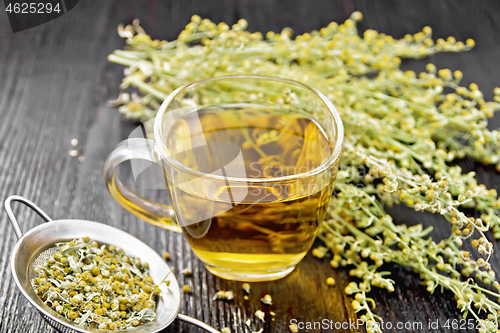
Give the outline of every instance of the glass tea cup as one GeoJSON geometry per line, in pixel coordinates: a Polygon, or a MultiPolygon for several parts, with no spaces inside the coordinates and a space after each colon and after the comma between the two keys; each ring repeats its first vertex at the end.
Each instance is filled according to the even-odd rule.
{"type": "Polygon", "coordinates": [[[336,109],[320,91],[291,80],[251,75],[234,75],[207,79],[185,85],[172,92],[162,104],[154,120],[154,139],[135,138],[127,140],[115,147],[105,163],[104,176],[107,187],[113,198],[125,208],[145,221],[169,230],[182,231],[195,254],[213,274],[223,278],[244,281],[267,281],[281,278],[289,274],[310,249],[326,213],[338,167],[344,134],[342,122],[336,109]],[[126,187],[115,174],[120,162],[141,159],[161,165],[171,206],[157,203],[143,198],[126,187]]]}

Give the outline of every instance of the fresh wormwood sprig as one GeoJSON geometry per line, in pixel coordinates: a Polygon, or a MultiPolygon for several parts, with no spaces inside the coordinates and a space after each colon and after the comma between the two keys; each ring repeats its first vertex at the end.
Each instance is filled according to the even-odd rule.
{"type": "Polygon", "coordinates": [[[483,163],[495,165],[500,170],[499,131],[487,129],[487,121],[500,107],[500,88],[495,88],[493,101],[486,101],[476,83],[466,87],[460,85],[462,72],[438,69],[430,62],[423,73],[401,70],[400,65],[403,58],[424,58],[439,52],[454,52],[467,51],[476,45],[473,40],[457,41],[452,37],[433,41],[431,27],[398,40],[388,35],[368,29],[360,36],[355,23],[363,18],[360,12],[355,12],[342,24],[332,23],[321,29],[292,38],[292,29],[286,28],[280,33],[249,33],[245,19],[230,27],[224,23],[217,24],[195,15],[176,40],[170,42],[151,39],[135,20],[132,25],[118,27],[118,32],[127,42],[126,50],[115,50],[108,60],[127,66],[121,88],[136,87],[140,94],[122,92],[114,103],[126,117],[145,120],[153,117],[162,101],[175,89],[183,84],[209,77],[240,73],[268,75],[298,80],[322,91],[340,112],[345,128],[345,140],[341,162],[350,169],[339,170],[335,188],[337,195],[333,200],[319,237],[325,242],[325,247],[312,251],[317,257],[324,257],[329,248],[333,254],[332,267],[351,266],[350,274],[363,281],[348,285],[346,292],[354,295],[353,307],[367,323],[369,332],[381,332],[376,322],[381,319],[370,309],[373,301],[367,296],[372,287],[381,287],[393,292],[394,288],[389,272],[379,271],[382,264],[390,262],[412,268],[431,292],[438,288],[453,291],[459,310],[479,321],[482,332],[496,332],[500,309],[498,302],[500,287],[488,261],[494,247],[487,238],[488,230],[492,230],[495,238],[500,239],[499,200],[495,191],[477,183],[473,171],[464,175],[460,167],[448,164],[455,159],[470,156],[483,163]],[[436,241],[428,236],[431,228],[395,224],[383,208],[393,204],[404,204],[418,211],[427,211],[442,215],[453,227],[448,238],[436,241]],[[470,253],[460,249],[466,239],[478,252],[470,253]],[[475,208],[481,218],[466,216],[463,208],[475,208]],[[369,170],[365,175],[353,171],[359,167],[369,170]]]}

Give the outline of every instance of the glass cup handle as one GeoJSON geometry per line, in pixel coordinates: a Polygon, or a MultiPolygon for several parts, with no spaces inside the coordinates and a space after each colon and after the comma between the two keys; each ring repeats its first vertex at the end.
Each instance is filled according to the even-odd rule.
{"type": "Polygon", "coordinates": [[[175,220],[173,210],[171,206],[158,203],[142,197],[125,186],[116,174],[116,170],[122,162],[134,159],[141,159],[156,163],[158,162],[154,141],[140,138],[133,138],[121,142],[115,147],[106,160],[104,167],[104,179],[108,190],[113,198],[123,207],[138,217],[146,221],[162,228],[178,232],[181,231],[175,220]]]}

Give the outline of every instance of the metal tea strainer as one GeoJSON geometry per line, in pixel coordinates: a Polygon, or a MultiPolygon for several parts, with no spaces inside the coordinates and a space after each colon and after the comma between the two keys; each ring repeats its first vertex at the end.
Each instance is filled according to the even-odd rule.
{"type": "MultiPolygon", "coordinates": [[[[89,237],[99,243],[120,247],[127,253],[149,263],[150,275],[155,283],[159,284],[171,270],[163,258],[147,245],[124,231],[101,223],[83,220],[67,219],[54,221],[35,204],[21,196],[14,195],[7,198],[5,202],[5,208],[18,239],[11,257],[11,267],[14,280],[21,291],[31,304],[36,307],[46,321],[59,332],[67,333],[86,332],[112,332],[108,330],[86,329],[71,322],[51,309],[37,296],[30,283],[31,279],[37,276],[33,269],[44,263],[55,251],[55,243],[67,241],[82,237],[89,237]],[[23,234],[19,227],[17,220],[12,210],[11,203],[14,201],[22,202],[33,210],[48,223],[41,224],[23,234]]],[[[170,325],[175,318],[195,325],[212,333],[220,333],[219,331],[194,318],[179,314],[181,295],[179,285],[174,275],[170,274],[167,279],[171,282],[168,287],[164,284],[160,285],[161,291],[154,320],[146,324],[125,330],[126,332],[143,333],[158,332],[170,325]]]]}

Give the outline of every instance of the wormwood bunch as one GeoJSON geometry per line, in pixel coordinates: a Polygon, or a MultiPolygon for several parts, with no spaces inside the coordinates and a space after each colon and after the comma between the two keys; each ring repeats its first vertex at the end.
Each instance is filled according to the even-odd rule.
{"type": "Polygon", "coordinates": [[[119,26],[118,33],[127,40],[126,50],[115,50],[108,60],[127,66],[121,89],[131,86],[138,89],[140,94],[123,92],[114,103],[127,118],[149,119],[154,116],[161,102],[179,85],[205,78],[238,73],[259,74],[295,79],[318,89],[328,97],[340,112],[345,128],[345,142],[341,161],[352,168],[339,171],[336,183],[337,196],[331,202],[328,219],[324,222],[320,236],[327,247],[313,251],[316,256],[324,257],[329,248],[333,254],[332,267],[351,266],[350,274],[361,281],[349,284],[345,292],[354,295],[353,308],[361,313],[370,332],[379,332],[376,322],[380,319],[369,307],[375,302],[367,296],[372,286],[395,290],[389,272],[379,270],[382,265],[390,262],[412,268],[431,292],[438,288],[453,291],[460,311],[479,320],[482,332],[496,332],[500,314],[499,285],[488,261],[494,247],[488,239],[488,230],[492,230],[495,238],[500,238],[499,201],[496,191],[476,182],[473,172],[465,174],[460,167],[449,165],[454,159],[470,156],[483,163],[495,165],[500,170],[499,131],[487,129],[487,120],[500,106],[500,88],[494,88],[494,101],[486,101],[477,85],[461,86],[462,73],[427,64],[426,71],[418,74],[399,69],[403,58],[424,58],[438,52],[456,52],[470,50],[475,44],[473,40],[457,41],[453,38],[433,40],[431,27],[399,40],[373,30],[366,30],[361,37],[355,25],[363,16],[356,12],[342,24],[330,23],[327,27],[292,38],[292,29],[285,28],[281,33],[268,32],[265,37],[259,32],[246,32],[247,23],[243,19],[231,27],[194,16],[176,40],[168,42],[151,39],[135,20],[130,26],[119,26]],[[431,229],[417,226],[396,225],[382,207],[402,203],[416,210],[439,214],[452,225],[452,232],[447,238],[437,241],[428,236],[431,229]],[[464,214],[464,208],[474,208],[481,216],[477,218],[464,214]],[[460,248],[468,240],[476,250],[472,254],[460,248]],[[365,168],[368,172],[362,175],[353,168],[365,168]]]}

